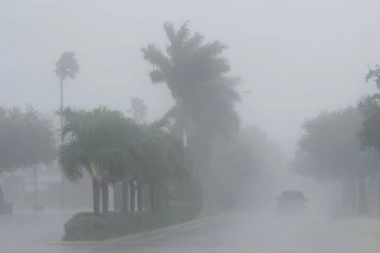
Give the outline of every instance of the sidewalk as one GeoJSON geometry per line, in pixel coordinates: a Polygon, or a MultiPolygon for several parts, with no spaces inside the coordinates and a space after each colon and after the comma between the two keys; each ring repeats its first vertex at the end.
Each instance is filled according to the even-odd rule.
{"type": "Polygon", "coordinates": [[[370,253],[376,253],[380,252],[380,219],[369,218],[357,218],[352,221],[352,232],[357,235],[356,239],[357,239],[358,246],[361,252],[370,253]]]}

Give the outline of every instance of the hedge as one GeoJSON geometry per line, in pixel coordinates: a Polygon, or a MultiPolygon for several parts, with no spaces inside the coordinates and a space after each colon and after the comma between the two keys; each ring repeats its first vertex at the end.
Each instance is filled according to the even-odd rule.
{"type": "Polygon", "coordinates": [[[200,211],[189,206],[187,207],[178,207],[165,210],[157,213],[145,212],[126,214],[118,212],[110,212],[106,215],[96,215],[84,212],[76,214],[65,223],[63,240],[68,241],[99,241],[117,237],[129,235],[169,226],[189,221],[195,219],[200,211]]]}

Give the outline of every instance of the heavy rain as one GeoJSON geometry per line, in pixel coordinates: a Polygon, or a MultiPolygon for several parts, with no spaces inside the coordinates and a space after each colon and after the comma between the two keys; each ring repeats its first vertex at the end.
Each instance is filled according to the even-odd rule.
{"type": "Polygon", "coordinates": [[[0,252],[53,253],[131,252],[142,253],[254,253],[380,253],[380,65],[380,36],[377,32],[379,2],[374,1],[342,0],[301,1],[195,0],[125,1],[77,0],[14,0],[1,2],[0,13],[1,42],[0,95],[0,252]]]}

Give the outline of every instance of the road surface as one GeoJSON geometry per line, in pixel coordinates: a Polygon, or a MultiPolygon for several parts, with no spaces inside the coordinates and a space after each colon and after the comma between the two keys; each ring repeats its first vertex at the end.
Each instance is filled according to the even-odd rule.
{"type": "Polygon", "coordinates": [[[107,245],[95,246],[74,246],[48,245],[52,242],[59,240],[62,233],[62,224],[72,213],[53,212],[35,215],[31,214],[17,215],[0,217],[0,252],[15,253],[95,253],[110,252],[117,253],[121,252],[146,253],[190,253],[194,252],[201,253],[205,252],[210,253],[247,253],[350,253],[380,253],[380,223],[376,221],[363,219],[335,220],[314,215],[300,217],[276,218],[273,214],[241,212],[202,222],[195,223],[179,228],[149,236],[143,236],[133,239],[107,245]]]}

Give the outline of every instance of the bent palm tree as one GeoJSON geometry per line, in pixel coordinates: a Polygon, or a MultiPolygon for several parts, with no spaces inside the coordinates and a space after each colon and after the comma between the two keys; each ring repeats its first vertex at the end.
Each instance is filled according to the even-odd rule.
{"type": "Polygon", "coordinates": [[[234,107],[236,102],[240,101],[240,96],[236,90],[240,78],[233,78],[225,75],[230,71],[230,66],[222,55],[227,46],[218,41],[204,43],[204,37],[198,33],[191,35],[186,22],[179,30],[175,30],[172,23],[165,23],[164,28],[169,41],[165,54],[154,45],[149,43],[142,51],[144,59],[151,63],[154,69],[149,74],[153,83],[166,83],[176,103],[175,107],[161,120],[162,124],[169,118],[174,118],[176,122],[172,129],[177,137],[187,136],[189,146],[193,153],[193,157],[198,161],[196,167],[209,167],[211,143],[215,138],[225,137],[237,132],[240,126],[239,118],[234,107]]]}

